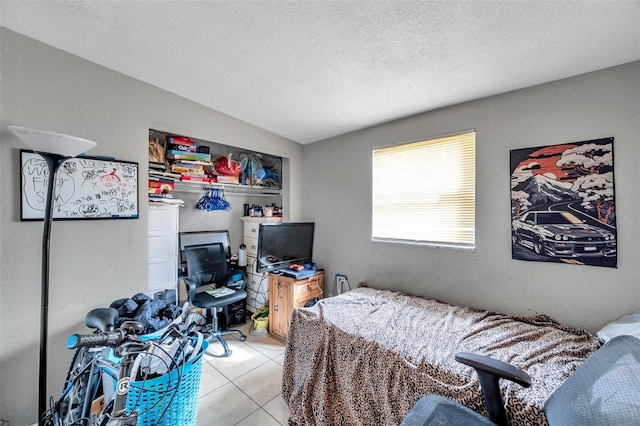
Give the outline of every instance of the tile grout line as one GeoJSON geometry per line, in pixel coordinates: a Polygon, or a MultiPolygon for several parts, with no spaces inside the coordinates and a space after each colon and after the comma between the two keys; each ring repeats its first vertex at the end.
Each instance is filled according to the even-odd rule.
{"type": "MultiPolygon", "coordinates": [[[[236,424],[241,423],[245,419],[257,411],[262,410],[277,423],[282,426],[285,426],[267,410],[265,408],[266,405],[277,398],[281,397],[282,392],[280,392],[273,398],[261,405],[247,394],[239,387],[232,381],[231,382],[246,396],[260,407],[254,411],[236,424]]],[[[272,361],[279,365],[274,359],[284,354],[284,350],[276,355],[272,356],[261,351],[257,348],[251,345],[250,342],[245,341],[244,344],[250,347],[268,358],[269,360],[235,379],[236,380],[243,376],[260,367],[266,365],[270,361],[272,361]]]]}
{"type": "MultiPolygon", "coordinates": [[[[258,406],[258,408],[250,413],[239,421],[235,423],[236,425],[241,423],[249,417],[259,411],[262,410],[280,426],[286,426],[286,423],[284,424],[270,412],[265,407],[265,406],[278,398],[282,398],[282,394],[281,389],[278,394],[268,401],[261,405],[237,385],[236,381],[245,376],[253,372],[259,368],[263,367],[271,361],[278,365],[283,366],[275,360],[285,354],[284,347],[282,347],[282,350],[260,350],[260,341],[247,341],[241,342],[237,342],[265,357],[266,361],[259,364],[235,378],[231,379],[220,370],[214,364],[216,357],[211,355],[209,359],[203,358],[209,365],[228,382],[221,386],[225,386],[230,383],[246,397],[258,406]],[[251,343],[256,343],[258,347],[254,347],[251,343]]],[[[201,398],[221,388],[220,387],[200,397],[201,398]]]]}

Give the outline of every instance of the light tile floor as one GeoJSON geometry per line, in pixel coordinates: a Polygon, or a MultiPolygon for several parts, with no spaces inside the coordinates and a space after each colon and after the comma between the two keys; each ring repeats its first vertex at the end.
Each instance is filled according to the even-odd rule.
{"type": "Polygon", "coordinates": [[[271,426],[288,425],[289,410],[281,395],[282,370],[284,359],[284,344],[268,336],[256,336],[249,333],[251,320],[248,320],[246,325],[239,327],[247,337],[246,342],[240,342],[236,333],[224,336],[233,352],[230,357],[222,357],[222,346],[214,339],[203,359],[198,410],[198,425],[233,426],[271,426]]]}

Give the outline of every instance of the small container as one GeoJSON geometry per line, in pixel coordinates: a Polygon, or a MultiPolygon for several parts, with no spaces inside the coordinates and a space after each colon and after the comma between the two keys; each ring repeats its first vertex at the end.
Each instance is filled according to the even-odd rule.
{"type": "Polygon", "coordinates": [[[246,245],[244,244],[240,244],[239,248],[238,257],[238,266],[241,267],[246,267],[247,265],[247,258],[246,245]]]}
{"type": "Polygon", "coordinates": [[[268,315],[268,307],[265,306],[261,308],[256,312],[252,316],[253,324],[250,333],[254,335],[267,335],[268,333],[269,318],[268,315]]]}

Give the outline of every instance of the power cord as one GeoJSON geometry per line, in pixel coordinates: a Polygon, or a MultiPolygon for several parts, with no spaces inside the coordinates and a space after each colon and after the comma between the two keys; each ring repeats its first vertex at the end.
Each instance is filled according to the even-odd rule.
{"type": "MultiPolygon", "coordinates": [[[[266,292],[264,289],[264,284],[265,280],[268,280],[268,273],[262,273],[261,278],[256,286],[253,285],[253,281],[251,279],[247,284],[247,288],[250,292],[249,303],[255,307],[256,310],[263,306],[267,306],[269,302],[268,295],[268,287],[266,292]]],[[[250,271],[254,271],[255,266],[256,258],[251,257],[252,261],[247,267],[250,271]]]]}

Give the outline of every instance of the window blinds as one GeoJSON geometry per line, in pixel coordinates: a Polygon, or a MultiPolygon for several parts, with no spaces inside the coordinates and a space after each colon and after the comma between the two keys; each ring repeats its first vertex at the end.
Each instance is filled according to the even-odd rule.
{"type": "Polygon", "coordinates": [[[419,142],[373,150],[372,215],[372,239],[377,240],[425,244],[448,245],[471,248],[475,246],[475,131],[419,142]]]}

